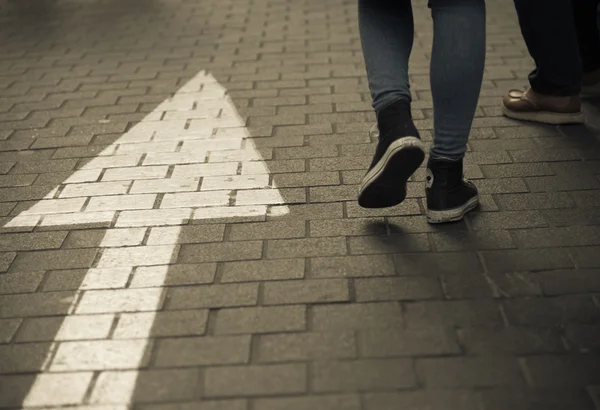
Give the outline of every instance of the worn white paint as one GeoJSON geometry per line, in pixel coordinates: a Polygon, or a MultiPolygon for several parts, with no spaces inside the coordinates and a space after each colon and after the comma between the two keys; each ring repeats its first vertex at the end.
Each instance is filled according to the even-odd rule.
{"type": "MultiPolygon", "coordinates": [[[[11,220],[6,226],[11,227],[111,223],[111,227],[100,245],[102,254],[95,267],[89,269],[51,348],[41,374],[37,378],[23,404],[27,407],[92,405],[96,408],[120,409],[129,404],[157,310],[161,309],[164,282],[169,269],[164,268],[174,261],[181,225],[192,219],[254,217],[267,214],[268,206],[285,202],[278,190],[269,183],[269,172],[225,90],[209,73],[201,72],[134,127],[32,207],[11,220]],[[133,312],[144,312],[143,321],[129,339],[122,330],[109,337],[110,328],[124,329],[133,312]],[[143,241],[151,227],[169,226],[168,237],[144,245],[143,241]],[[137,269],[157,265],[153,275],[136,275],[137,269]],[[252,168],[252,175],[241,175],[241,169],[252,168]],[[101,372],[97,378],[92,377],[92,372],[101,372]]],[[[278,216],[288,211],[284,205],[277,208],[278,216]]]]}

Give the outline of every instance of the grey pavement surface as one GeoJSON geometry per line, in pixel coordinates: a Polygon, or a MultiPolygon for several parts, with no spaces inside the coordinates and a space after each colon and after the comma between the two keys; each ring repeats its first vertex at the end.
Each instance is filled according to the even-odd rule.
{"type": "MultiPolygon", "coordinates": [[[[81,391],[70,408],[115,410],[131,404],[135,409],[266,410],[600,410],[600,142],[596,133],[582,126],[552,127],[515,122],[501,117],[498,98],[510,87],[524,88],[531,65],[510,0],[488,1],[488,49],[486,75],[466,158],[466,172],[482,192],[483,206],[461,223],[429,227],[423,214],[423,169],[409,182],[409,198],[399,208],[371,211],[360,209],[355,202],[358,183],[370,161],[375,144],[367,134],[373,120],[357,28],[356,2],[343,0],[17,0],[0,2],[0,222],[0,408],[61,407],[58,391],[81,391]],[[269,205],[267,214],[185,220],[181,230],[133,224],[114,234],[115,221],[85,220],[47,226],[7,226],[9,222],[44,198],[121,137],[203,69],[208,71],[228,92],[283,198],[283,204],[269,205]],[[110,316],[95,314],[116,299],[88,298],[83,282],[109,251],[115,259],[131,258],[136,274],[124,281],[122,292],[153,286],[161,297],[155,310],[115,306],[110,316]],[[163,238],[175,231],[176,240],[161,283],[151,260],[163,238]],[[107,249],[100,247],[108,233],[123,246],[107,249]],[[64,332],[66,322],[76,320],[75,332],[64,332]],[[147,334],[135,327],[149,320],[147,334]],[[124,364],[136,351],[139,360],[124,364]],[[72,314],[86,307],[89,315],[72,314]]],[[[428,68],[432,29],[424,1],[415,3],[416,35],[411,66],[414,118],[425,139],[431,141],[432,113],[428,68]]],[[[83,184],[93,197],[118,195],[119,184],[83,184]]],[[[167,195],[151,183],[139,184],[137,193],[167,195]]],[[[169,178],[176,165],[150,171],[169,178]]],[[[592,124],[598,109],[586,106],[592,124]]]]}

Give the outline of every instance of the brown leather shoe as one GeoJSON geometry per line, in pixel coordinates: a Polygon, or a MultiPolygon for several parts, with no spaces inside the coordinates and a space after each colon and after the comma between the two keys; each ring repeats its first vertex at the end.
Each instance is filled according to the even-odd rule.
{"type": "Polygon", "coordinates": [[[519,90],[512,90],[503,98],[502,105],[503,114],[507,117],[514,119],[532,121],[556,125],[564,124],[583,123],[584,117],[581,108],[581,100],[579,96],[558,97],[542,95],[530,89],[524,92],[519,90]]]}

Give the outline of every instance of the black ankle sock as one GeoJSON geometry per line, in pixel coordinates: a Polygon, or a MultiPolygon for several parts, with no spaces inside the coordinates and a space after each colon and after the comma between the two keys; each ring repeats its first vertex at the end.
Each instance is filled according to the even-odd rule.
{"type": "Polygon", "coordinates": [[[409,136],[420,138],[420,136],[413,122],[410,107],[410,103],[405,101],[397,101],[377,112],[377,119],[380,135],[380,139],[385,139],[389,137],[395,138],[409,136]]]}

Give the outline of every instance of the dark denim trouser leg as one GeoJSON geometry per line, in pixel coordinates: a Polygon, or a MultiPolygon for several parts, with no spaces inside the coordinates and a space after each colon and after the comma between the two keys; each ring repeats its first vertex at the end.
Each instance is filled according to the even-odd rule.
{"type": "Polygon", "coordinates": [[[530,84],[533,90],[539,93],[548,95],[561,96],[573,95],[579,93],[582,73],[581,59],[579,53],[576,30],[574,22],[571,0],[514,0],[522,33],[530,54],[535,61],[536,67],[531,73],[529,77],[530,84]]]}
{"type": "Polygon", "coordinates": [[[572,2],[577,32],[580,52],[583,66],[583,72],[588,73],[600,69],[600,35],[598,26],[599,8],[600,0],[575,0],[572,2]]]}

